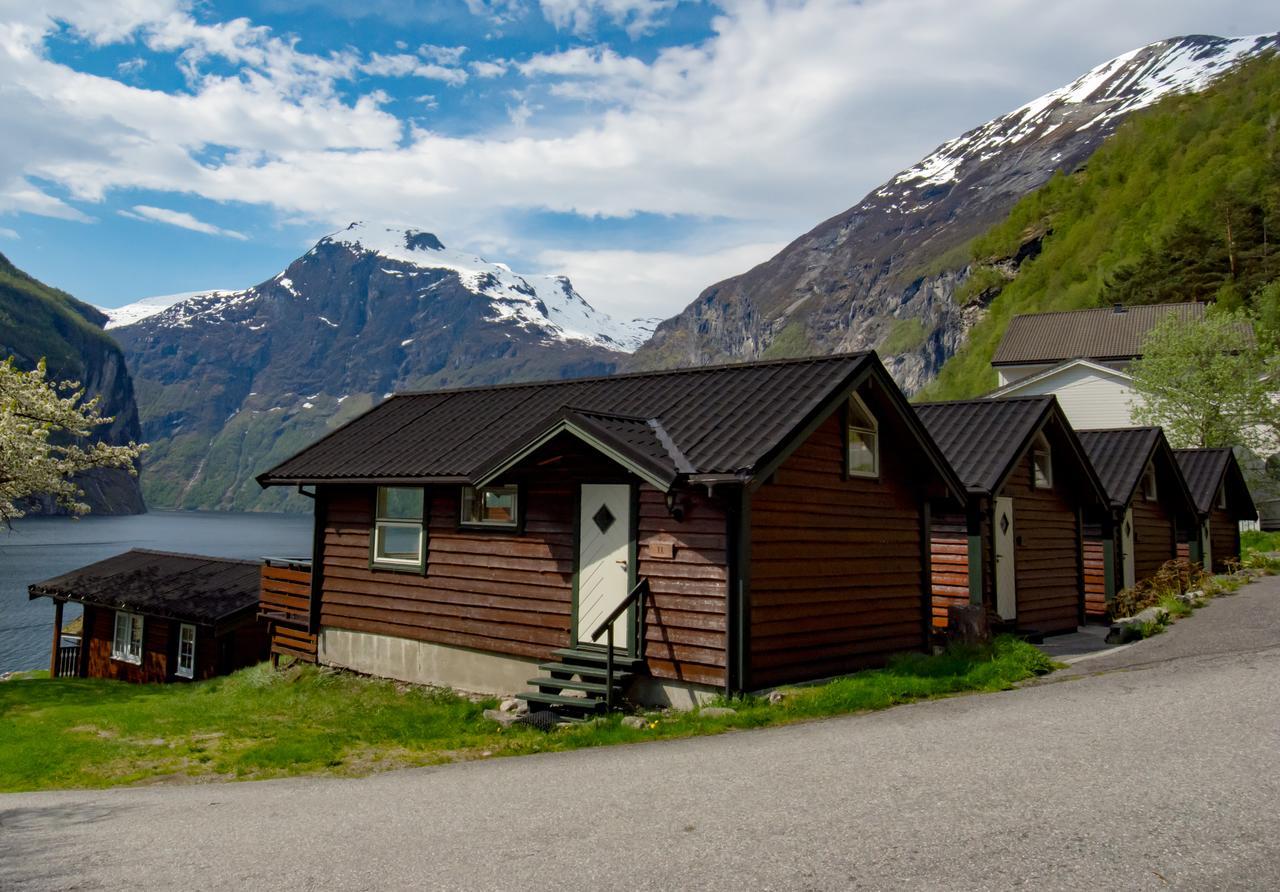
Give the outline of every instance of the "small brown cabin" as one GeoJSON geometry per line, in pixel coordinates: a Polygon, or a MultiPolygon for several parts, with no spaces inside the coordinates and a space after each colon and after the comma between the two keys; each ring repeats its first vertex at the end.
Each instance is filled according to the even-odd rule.
{"type": "Polygon", "coordinates": [[[934,507],[932,544],[933,625],[945,627],[950,604],[983,604],[1005,624],[1022,631],[1052,634],[1074,631],[1083,620],[1085,568],[1082,558],[1082,528],[1085,523],[1106,523],[1106,503],[1101,486],[1075,434],[1053,395],[1019,398],[984,399],[916,405],[919,416],[969,490],[966,510],[934,507]]]}
{"type": "Polygon", "coordinates": [[[50,597],[55,604],[51,677],[68,676],[115,679],[141,683],[199,680],[228,673],[263,660],[267,655],[266,625],[257,619],[260,565],[256,562],[136,549],[29,586],[29,597],[50,597]],[[62,624],[63,606],[68,602],[83,604],[84,612],[80,642],[64,643],[62,624]]]}
{"type": "Polygon", "coordinates": [[[1198,526],[1195,504],[1174,454],[1159,426],[1115,429],[1079,431],[1079,437],[1104,487],[1111,506],[1111,533],[1104,536],[1102,524],[1086,524],[1084,545],[1086,561],[1095,567],[1100,561],[1103,573],[1087,575],[1086,612],[1091,619],[1105,619],[1108,603],[1115,593],[1155,574],[1165,563],[1187,553],[1187,544],[1198,526]]]}
{"type": "Polygon", "coordinates": [[[1223,573],[1229,569],[1229,562],[1239,560],[1241,555],[1240,521],[1257,520],[1258,515],[1242,472],[1232,450],[1228,448],[1175,449],[1176,456],[1189,489],[1195,501],[1199,520],[1198,535],[1192,538],[1192,558],[1214,572],[1223,573]]]}
{"type": "Polygon", "coordinates": [[[313,487],[317,525],[308,631],[318,638],[318,662],[375,674],[480,691],[522,691],[529,702],[566,710],[627,693],[636,702],[687,703],[715,692],[734,692],[847,673],[929,645],[927,524],[930,499],[962,498],[962,487],[873,352],[829,357],[396,395],[258,478],[261,484],[313,487]]]}

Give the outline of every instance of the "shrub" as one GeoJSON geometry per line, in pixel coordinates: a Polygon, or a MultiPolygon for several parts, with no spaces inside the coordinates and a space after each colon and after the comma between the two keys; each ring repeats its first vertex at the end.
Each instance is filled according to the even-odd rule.
{"type": "Polygon", "coordinates": [[[1213,577],[1197,564],[1183,559],[1175,559],[1167,562],[1153,575],[1140,581],[1136,584],[1117,593],[1109,608],[1111,619],[1133,616],[1149,607],[1161,604],[1165,599],[1176,601],[1178,596],[1194,590],[1207,591],[1213,587],[1213,577]]]}

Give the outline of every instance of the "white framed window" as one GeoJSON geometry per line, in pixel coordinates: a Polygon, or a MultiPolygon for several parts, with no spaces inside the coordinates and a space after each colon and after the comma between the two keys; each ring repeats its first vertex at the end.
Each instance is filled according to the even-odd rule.
{"type": "Polygon", "coordinates": [[[878,422],[862,400],[857,394],[851,394],[848,406],[846,469],[848,475],[862,477],[877,478],[879,473],[878,422]]]}
{"type": "Polygon", "coordinates": [[[188,624],[181,624],[179,628],[179,635],[177,657],[177,665],[174,673],[179,677],[190,679],[194,677],[195,659],[195,649],[196,629],[194,625],[188,624]]]}
{"type": "Polygon", "coordinates": [[[519,523],[519,494],[517,485],[474,487],[462,487],[460,522],[464,525],[515,529],[519,523]]]}
{"type": "Polygon", "coordinates": [[[424,561],[425,546],[424,511],[424,490],[419,487],[377,487],[374,532],[371,553],[372,565],[399,568],[422,568],[424,561]]]}
{"type": "Polygon", "coordinates": [[[1143,495],[1145,500],[1150,501],[1157,501],[1158,497],[1157,480],[1154,465],[1148,465],[1144,472],[1142,486],[1143,495]]]}
{"type": "Polygon", "coordinates": [[[140,664],[142,660],[143,638],[143,619],[141,615],[118,610],[115,614],[114,632],[111,655],[113,659],[134,664],[140,664]]]}
{"type": "Polygon", "coordinates": [[[1035,487],[1041,489],[1053,489],[1053,470],[1051,450],[1047,439],[1043,433],[1039,433],[1033,442],[1032,451],[1032,468],[1035,487]]]}

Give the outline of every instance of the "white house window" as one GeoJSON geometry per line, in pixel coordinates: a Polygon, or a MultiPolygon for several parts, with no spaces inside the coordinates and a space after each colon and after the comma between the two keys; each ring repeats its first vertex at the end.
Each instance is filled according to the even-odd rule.
{"type": "Polygon", "coordinates": [[[406,487],[378,487],[372,559],[375,566],[384,566],[398,568],[421,567],[423,563],[425,534],[423,521],[424,515],[424,492],[422,488],[406,487]]]}
{"type": "Polygon", "coordinates": [[[1034,439],[1032,450],[1032,461],[1034,480],[1034,487],[1042,489],[1051,489],[1053,485],[1053,472],[1051,451],[1046,437],[1041,433],[1034,439]]]}
{"type": "Polygon", "coordinates": [[[1145,500],[1150,501],[1158,501],[1158,496],[1157,483],[1155,470],[1153,465],[1148,465],[1144,472],[1142,489],[1145,500]]]}
{"type": "Polygon", "coordinates": [[[177,659],[176,675],[180,677],[190,679],[194,677],[195,659],[195,625],[181,624],[179,628],[179,637],[177,659]]]}
{"type": "Polygon", "coordinates": [[[518,525],[519,498],[517,486],[472,487],[463,487],[462,493],[460,518],[461,524],[503,528],[514,528],[518,525]]]}
{"type": "Polygon", "coordinates": [[[878,422],[858,395],[851,394],[848,407],[847,444],[847,473],[852,476],[875,478],[879,476],[878,449],[878,422]]]}
{"type": "Polygon", "coordinates": [[[114,632],[111,655],[113,659],[140,665],[142,659],[143,631],[143,616],[122,611],[116,611],[115,616],[114,632]]]}

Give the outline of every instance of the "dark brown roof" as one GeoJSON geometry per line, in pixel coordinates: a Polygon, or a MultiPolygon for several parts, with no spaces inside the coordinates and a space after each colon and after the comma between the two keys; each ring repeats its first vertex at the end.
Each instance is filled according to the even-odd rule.
{"type": "Polygon", "coordinates": [[[1201,303],[1169,304],[1116,307],[1017,315],[1010,322],[992,360],[992,365],[1055,362],[1079,358],[1102,360],[1126,360],[1140,356],[1143,339],[1152,328],[1169,315],[1175,315],[1183,320],[1203,319],[1206,304],[1201,303]]]}
{"type": "Polygon", "coordinates": [[[926,428],[969,490],[989,494],[997,490],[1018,456],[1057,402],[1052,395],[1021,398],[984,399],[916,404],[915,408],[926,428]]]}
{"type": "Polygon", "coordinates": [[[1214,508],[1220,486],[1227,484],[1228,505],[1238,519],[1253,519],[1257,517],[1257,512],[1232,449],[1224,448],[1184,449],[1175,450],[1175,454],[1199,513],[1204,517],[1214,508]]]}
{"type": "Polygon", "coordinates": [[[1050,418],[1056,416],[1082,477],[1088,484],[1097,500],[1103,501],[1105,493],[1079,441],[1053,395],[1038,395],[1029,397],[993,398],[916,404],[915,408],[928,431],[971,493],[990,495],[998,491],[1035,434],[1043,428],[1050,418]]]}
{"type": "Polygon", "coordinates": [[[116,609],[123,609],[146,615],[210,624],[248,609],[256,609],[259,596],[259,563],[251,561],[135,549],[28,586],[30,598],[49,596],[116,609]]]}
{"type": "Polygon", "coordinates": [[[1181,471],[1160,427],[1138,427],[1079,431],[1078,436],[1107,492],[1108,497],[1114,505],[1127,507],[1133,498],[1149,463],[1160,454],[1165,454],[1180,481],[1181,493],[1187,511],[1194,507],[1194,501],[1183,480],[1181,471]]]}
{"type": "Polygon", "coordinates": [[[262,485],[348,481],[461,482],[483,483],[558,430],[570,428],[580,436],[585,433],[643,476],[662,485],[681,476],[734,475],[745,481],[780,453],[802,429],[870,376],[876,376],[933,458],[939,474],[959,493],[959,484],[873,352],[815,358],[749,363],[602,377],[398,394],[257,478],[262,485]]]}

